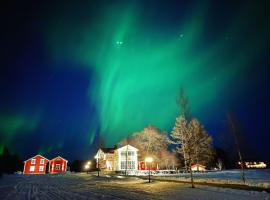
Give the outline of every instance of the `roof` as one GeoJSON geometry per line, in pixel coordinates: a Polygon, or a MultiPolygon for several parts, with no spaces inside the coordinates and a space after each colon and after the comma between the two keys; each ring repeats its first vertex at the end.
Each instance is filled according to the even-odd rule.
{"type": "Polygon", "coordinates": [[[63,159],[64,160],[67,162],[69,161],[60,156],[58,156],[52,159],[51,160],[51,161],[56,159],[59,158],[63,159]]]}
{"type": "Polygon", "coordinates": [[[99,148],[105,153],[115,153],[113,152],[117,149],[115,148],[99,148]]]}
{"type": "Polygon", "coordinates": [[[120,148],[118,148],[118,152],[120,150],[131,150],[140,151],[138,149],[130,145],[126,145],[120,148]]]}
{"type": "Polygon", "coordinates": [[[35,156],[28,159],[23,162],[25,162],[34,158],[38,156],[39,156],[49,161],[50,160],[44,157],[39,154],[35,155],[35,156]]]}
{"type": "Polygon", "coordinates": [[[198,164],[195,164],[190,167],[199,167],[206,168],[206,166],[198,164]]]}

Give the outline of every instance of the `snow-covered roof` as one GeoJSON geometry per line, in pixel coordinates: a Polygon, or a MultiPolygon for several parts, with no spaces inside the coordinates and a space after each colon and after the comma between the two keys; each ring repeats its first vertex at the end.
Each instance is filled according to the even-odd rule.
{"type": "Polygon", "coordinates": [[[38,156],[43,157],[41,158],[45,158],[44,159],[49,161],[50,160],[44,157],[39,154],[38,154],[36,155],[35,156],[28,159],[23,162],[25,162],[34,158],[38,156]]]}
{"type": "Polygon", "coordinates": [[[206,168],[206,166],[199,164],[195,164],[191,166],[192,168],[195,167],[199,167],[206,168]]]}
{"type": "Polygon", "coordinates": [[[140,151],[138,149],[130,145],[126,145],[122,147],[117,149],[118,151],[125,150],[129,150],[140,151]]]}
{"type": "Polygon", "coordinates": [[[69,161],[60,156],[58,156],[52,159],[51,160],[51,161],[56,159],[59,158],[65,160],[67,162],[69,161]]]}

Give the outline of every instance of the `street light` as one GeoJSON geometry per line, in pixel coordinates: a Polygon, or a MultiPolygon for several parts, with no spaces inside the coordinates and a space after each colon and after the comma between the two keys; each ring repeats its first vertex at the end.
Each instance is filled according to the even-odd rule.
{"type": "Polygon", "coordinates": [[[151,163],[153,162],[153,158],[151,157],[146,157],[145,160],[146,164],[148,161],[149,165],[149,184],[150,182],[150,173],[151,163]]]}
{"type": "Polygon", "coordinates": [[[85,166],[85,170],[87,171],[88,174],[91,164],[91,162],[89,161],[85,164],[84,168],[85,166]]]}

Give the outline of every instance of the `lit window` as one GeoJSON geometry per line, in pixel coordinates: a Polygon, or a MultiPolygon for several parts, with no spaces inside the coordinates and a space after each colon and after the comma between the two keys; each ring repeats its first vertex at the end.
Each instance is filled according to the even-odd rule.
{"type": "Polygon", "coordinates": [[[126,161],[121,161],[121,169],[126,169],[126,161]]]}
{"type": "Polygon", "coordinates": [[[36,159],[31,159],[31,164],[36,164],[36,159]]]}
{"type": "Polygon", "coordinates": [[[35,166],[30,166],[30,172],[33,172],[35,170],[35,166]]]}
{"type": "Polygon", "coordinates": [[[41,159],[40,162],[40,164],[44,164],[44,159],[41,159]]]}
{"type": "Polygon", "coordinates": [[[39,169],[40,173],[42,171],[44,171],[44,166],[40,166],[39,169]]]}
{"type": "Polygon", "coordinates": [[[128,162],[124,161],[121,161],[121,169],[131,169],[135,169],[135,161],[126,161],[128,162]],[[127,168],[126,167],[127,165],[127,168]]]}
{"type": "Polygon", "coordinates": [[[60,170],[60,164],[56,164],[56,165],[55,169],[58,170],[60,170]]]}

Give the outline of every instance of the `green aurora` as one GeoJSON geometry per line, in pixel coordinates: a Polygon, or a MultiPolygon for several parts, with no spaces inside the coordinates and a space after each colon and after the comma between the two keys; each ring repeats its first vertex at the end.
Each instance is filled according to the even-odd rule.
{"type": "MultiPolygon", "coordinates": [[[[48,38],[46,39],[49,51],[56,62],[64,62],[69,58],[89,68],[94,74],[94,81],[88,88],[89,101],[94,102],[98,109],[101,133],[107,140],[107,145],[113,145],[126,136],[141,129],[150,123],[166,130],[173,126],[174,120],[177,115],[178,111],[175,101],[180,87],[184,87],[190,100],[190,106],[194,114],[207,112],[209,106],[219,100],[221,94],[230,95],[228,90],[231,83],[235,80],[241,81],[241,74],[264,48],[265,41],[268,40],[269,28],[266,30],[249,33],[250,22],[253,22],[254,16],[249,16],[251,5],[241,8],[239,15],[234,18],[222,33],[218,33],[216,37],[205,42],[204,34],[208,34],[206,23],[207,6],[195,7],[191,13],[178,23],[174,21],[174,27],[155,27],[153,19],[147,20],[149,16],[141,11],[141,6],[135,3],[123,5],[111,5],[92,13],[91,17],[95,19],[95,24],[84,19],[79,22],[75,15],[69,14],[64,20],[61,16],[55,24],[55,17],[49,24],[48,38]],[[244,31],[248,31],[246,35],[240,36],[244,31]]],[[[98,126],[93,125],[93,129],[88,132],[91,143],[98,126]]],[[[68,12],[71,8],[67,7],[64,11],[68,12]]],[[[263,21],[260,28],[265,29],[263,21]]]]}

